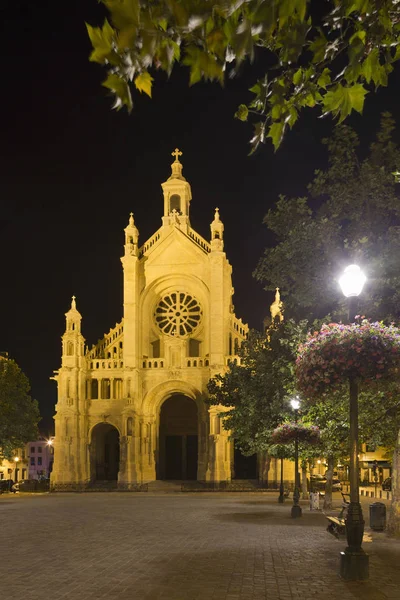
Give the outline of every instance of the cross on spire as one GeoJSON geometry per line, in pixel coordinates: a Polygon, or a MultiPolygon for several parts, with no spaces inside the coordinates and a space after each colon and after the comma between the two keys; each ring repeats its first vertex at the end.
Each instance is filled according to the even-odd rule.
{"type": "Polygon", "coordinates": [[[177,148],[170,154],[175,157],[175,162],[179,162],[179,157],[182,156],[182,152],[177,148]]]}

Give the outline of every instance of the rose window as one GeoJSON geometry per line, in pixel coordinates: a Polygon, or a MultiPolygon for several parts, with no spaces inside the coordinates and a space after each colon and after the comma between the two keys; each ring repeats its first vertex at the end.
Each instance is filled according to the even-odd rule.
{"type": "Polygon", "coordinates": [[[160,330],[165,334],[170,335],[183,336],[192,334],[201,321],[202,313],[201,307],[196,298],[189,294],[181,292],[173,292],[163,297],[156,307],[154,315],[155,320],[160,330]]]}

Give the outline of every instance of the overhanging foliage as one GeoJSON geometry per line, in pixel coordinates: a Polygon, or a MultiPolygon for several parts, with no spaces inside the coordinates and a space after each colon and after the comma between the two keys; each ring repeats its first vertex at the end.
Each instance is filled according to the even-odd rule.
{"type": "Polygon", "coordinates": [[[314,3],[309,0],[158,0],[150,2],[142,0],[101,0],[111,15],[102,27],[87,26],[93,49],[89,60],[106,66],[109,74],[103,84],[115,94],[115,108],[126,107],[130,112],[133,106],[132,85],[141,92],[152,95],[153,75],[157,69],[170,74],[175,64],[179,63],[189,68],[191,85],[202,80],[224,82],[226,77],[238,76],[243,63],[256,61],[264,66],[265,74],[255,80],[251,90],[254,99],[239,106],[236,117],[244,121],[252,118],[254,129],[251,144],[253,151],[269,137],[277,149],[287,129],[293,127],[303,109],[318,107],[322,114],[331,114],[341,122],[353,111],[362,112],[366,93],[386,85],[394,64],[400,59],[400,14],[397,0],[336,0],[314,3]]]}

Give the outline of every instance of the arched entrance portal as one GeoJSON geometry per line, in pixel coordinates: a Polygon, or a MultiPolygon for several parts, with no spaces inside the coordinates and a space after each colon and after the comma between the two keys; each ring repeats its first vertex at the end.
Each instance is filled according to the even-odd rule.
{"type": "Polygon", "coordinates": [[[188,480],[196,480],[198,464],[198,422],[197,405],[193,400],[183,395],[173,395],[164,402],[161,408],[160,415],[159,446],[159,457],[157,473],[157,479],[188,480]]]}
{"type": "Polygon", "coordinates": [[[93,428],[91,442],[91,481],[117,481],[118,478],[120,453],[119,432],[115,427],[107,423],[102,423],[97,425],[93,428]]]}
{"type": "Polygon", "coordinates": [[[234,479],[257,479],[257,455],[255,454],[249,456],[245,456],[240,449],[235,447],[234,450],[234,479]]]}

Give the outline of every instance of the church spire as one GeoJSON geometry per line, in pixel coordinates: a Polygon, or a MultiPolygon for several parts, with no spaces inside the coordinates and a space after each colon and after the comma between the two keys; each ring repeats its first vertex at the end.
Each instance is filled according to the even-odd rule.
{"type": "Polygon", "coordinates": [[[271,316],[271,320],[272,324],[276,323],[277,318],[281,323],[284,319],[283,314],[283,302],[281,301],[279,288],[277,286],[276,290],[275,299],[273,303],[271,304],[270,308],[271,316]]]}
{"type": "Polygon", "coordinates": [[[138,256],[138,246],[139,232],[135,224],[133,214],[131,211],[130,215],[128,225],[125,229],[125,255],[129,255],[138,256]]]}
{"type": "Polygon", "coordinates": [[[220,219],[219,210],[218,206],[215,210],[214,221],[210,224],[211,234],[211,246],[212,250],[223,251],[223,239],[224,225],[220,219]]]}
{"type": "Polygon", "coordinates": [[[71,307],[67,313],[65,314],[66,318],[66,331],[75,331],[80,332],[81,321],[82,319],[81,315],[76,307],[76,298],[73,294],[71,301],[71,307]]]}
{"type": "Polygon", "coordinates": [[[180,179],[184,181],[186,181],[182,174],[182,170],[183,166],[179,160],[179,158],[183,153],[178,148],[174,148],[176,149],[170,154],[175,157],[175,161],[172,163],[171,167],[172,173],[169,179],[169,180],[174,179],[180,179]]]}

